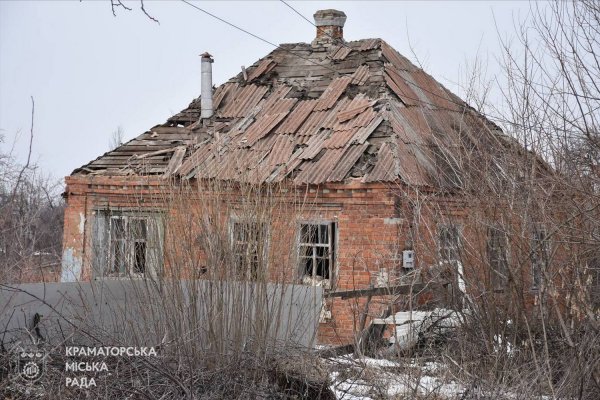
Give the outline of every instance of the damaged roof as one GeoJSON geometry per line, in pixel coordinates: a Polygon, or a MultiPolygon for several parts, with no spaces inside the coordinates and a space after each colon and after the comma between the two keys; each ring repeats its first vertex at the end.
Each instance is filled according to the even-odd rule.
{"type": "Polygon", "coordinates": [[[381,39],[367,39],[330,45],[301,43],[283,45],[235,77],[215,89],[213,95],[214,114],[209,120],[200,121],[200,98],[195,99],[187,108],[141,135],[74,171],[73,175],[157,175],[187,179],[216,178],[264,183],[288,180],[298,184],[319,184],[327,182],[343,182],[350,179],[366,182],[391,182],[400,180],[410,185],[455,186],[460,184],[460,161],[453,149],[467,149],[471,155],[479,148],[502,148],[507,142],[501,131],[381,39]]]}

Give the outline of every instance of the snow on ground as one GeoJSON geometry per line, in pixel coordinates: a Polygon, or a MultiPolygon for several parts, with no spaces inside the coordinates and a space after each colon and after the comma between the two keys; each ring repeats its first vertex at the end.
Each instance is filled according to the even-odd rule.
{"type": "Polygon", "coordinates": [[[331,379],[333,383],[331,387],[338,400],[376,400],[388,398],[414,398],[420,396],[441,399],[450,399],[459,398],[465,390],[464,386],[450,379],[445,372],[443,365],[432,362],[420,362],[410,361],[402,362],[364,357],[357,359],[350,356],[341,356],[331,360],[332,367],[331,379]]]}

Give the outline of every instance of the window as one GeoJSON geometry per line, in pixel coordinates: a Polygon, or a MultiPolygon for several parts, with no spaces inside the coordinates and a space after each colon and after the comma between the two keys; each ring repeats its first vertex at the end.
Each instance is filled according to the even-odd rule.
{"type": "Polygon", "coordinates": [[[548,239],[547,234],[544,228],[538,227],[534,229],[532,240],[532,248],[531,252],[532,262],[532,289],[538,289],[543,281],[543,275],[548,263],[548,239]]]}
{"type": "Polygon", "coordinates": [[[447,225],[440,225],[438,228],[438,243],[440,256],[442,262],[454,262],[459,261],[460,257],[459,246],[460,243],[459,238],[459,231],[457,226],[452,224],[447,225]]]}
{"type": "Polygon", "coordinates": [[[464,307],[464,296],[466,293],[466,283],[464,277],[463,267],[461,262],[460,235],[459,226],[452,224],[438,225],[438,243],[440,259],[440,265],[447,276],[449,285],[447,286],[448,290],[448,300],[452,303],[447,306],[464,307]]]}
{"type": "Polygon", "coordinates": [[[299,235],[299,264],[301,276],[304,283],[309,283],[330,288],[333,275],[333,271],[335,251],[335,223],[301,223],[299,235]]]}
{"type": "Polygon", "coordinates": [[[506,285],[508,281],[508,269],[507,246],[507,238],[505,233],[497,227],[491,227],[488,233],[488,241],[487,248],[488,260],[491,271],[491,281],[493,289],[503,289],[506,285]]]}
{"type": "Polygon", "coordinates": [[[231,228],[233,251],[238,272],[245,278],[254,280],[258,278],[261,267],[266,267],[266,259],[268,239],[267,234],[267,224],[254,221],[231,220],[231,228]]]}
{"type": "Polygon", "coordinates": [[[128,276],[139,277],[149,275],[156,275],[162,263],[162,235],[158,215],[144,215],[135,212],[97,211],[95,219],[95,227],[93,235],[93,250],[94,256],[93,265],[95,277],[123,277],[128,276]]]}

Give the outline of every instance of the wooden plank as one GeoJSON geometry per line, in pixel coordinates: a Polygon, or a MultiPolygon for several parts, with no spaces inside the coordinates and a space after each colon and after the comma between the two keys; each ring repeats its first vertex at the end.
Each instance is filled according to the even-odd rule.
{"type": "Polygon", "coordinates": [[[372,296],[398,295],[411,294],[415,294],[421,291],[427,287],[433,288],[442,284],[440,283],[434,285],[430,284],[428,285],[420,283],[421,284],[403,285],[399,285],[386,287],[382,287],[344,291],[331,292],[326,296],[331,297],[339,297],[342,299],[347,299],[359,297],[372,296]]]}

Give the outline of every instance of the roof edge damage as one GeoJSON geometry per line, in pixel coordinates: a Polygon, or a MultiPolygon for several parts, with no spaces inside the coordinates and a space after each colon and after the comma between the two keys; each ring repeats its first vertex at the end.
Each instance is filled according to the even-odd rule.
{"type": "MultiPolygon", "coordinates": [[[[74,171],[74,175],[133,176],[157,175],[163,177],[235,180],[259,183],[288,181],[295,184],[318,184],[330,182],[403,182],[410,185],[456,187],[461,185],[461,164],[466,158],[453,154],[456,149],[467,149],[470,158],[485,150],[500,154],[515,143],[504,140],[500,129],[379,38],[344,42],[342,32],[318,32],[312,44],[300,43],[283,45],[214,90],[208,91],[208,73],[213,61],[208,52],[202,55],[203,93],[186,108],[159,125],[74,171]]],[[[316,12],[317,27],[343,27],[346,15],[331,9],[316,12]]]]}

